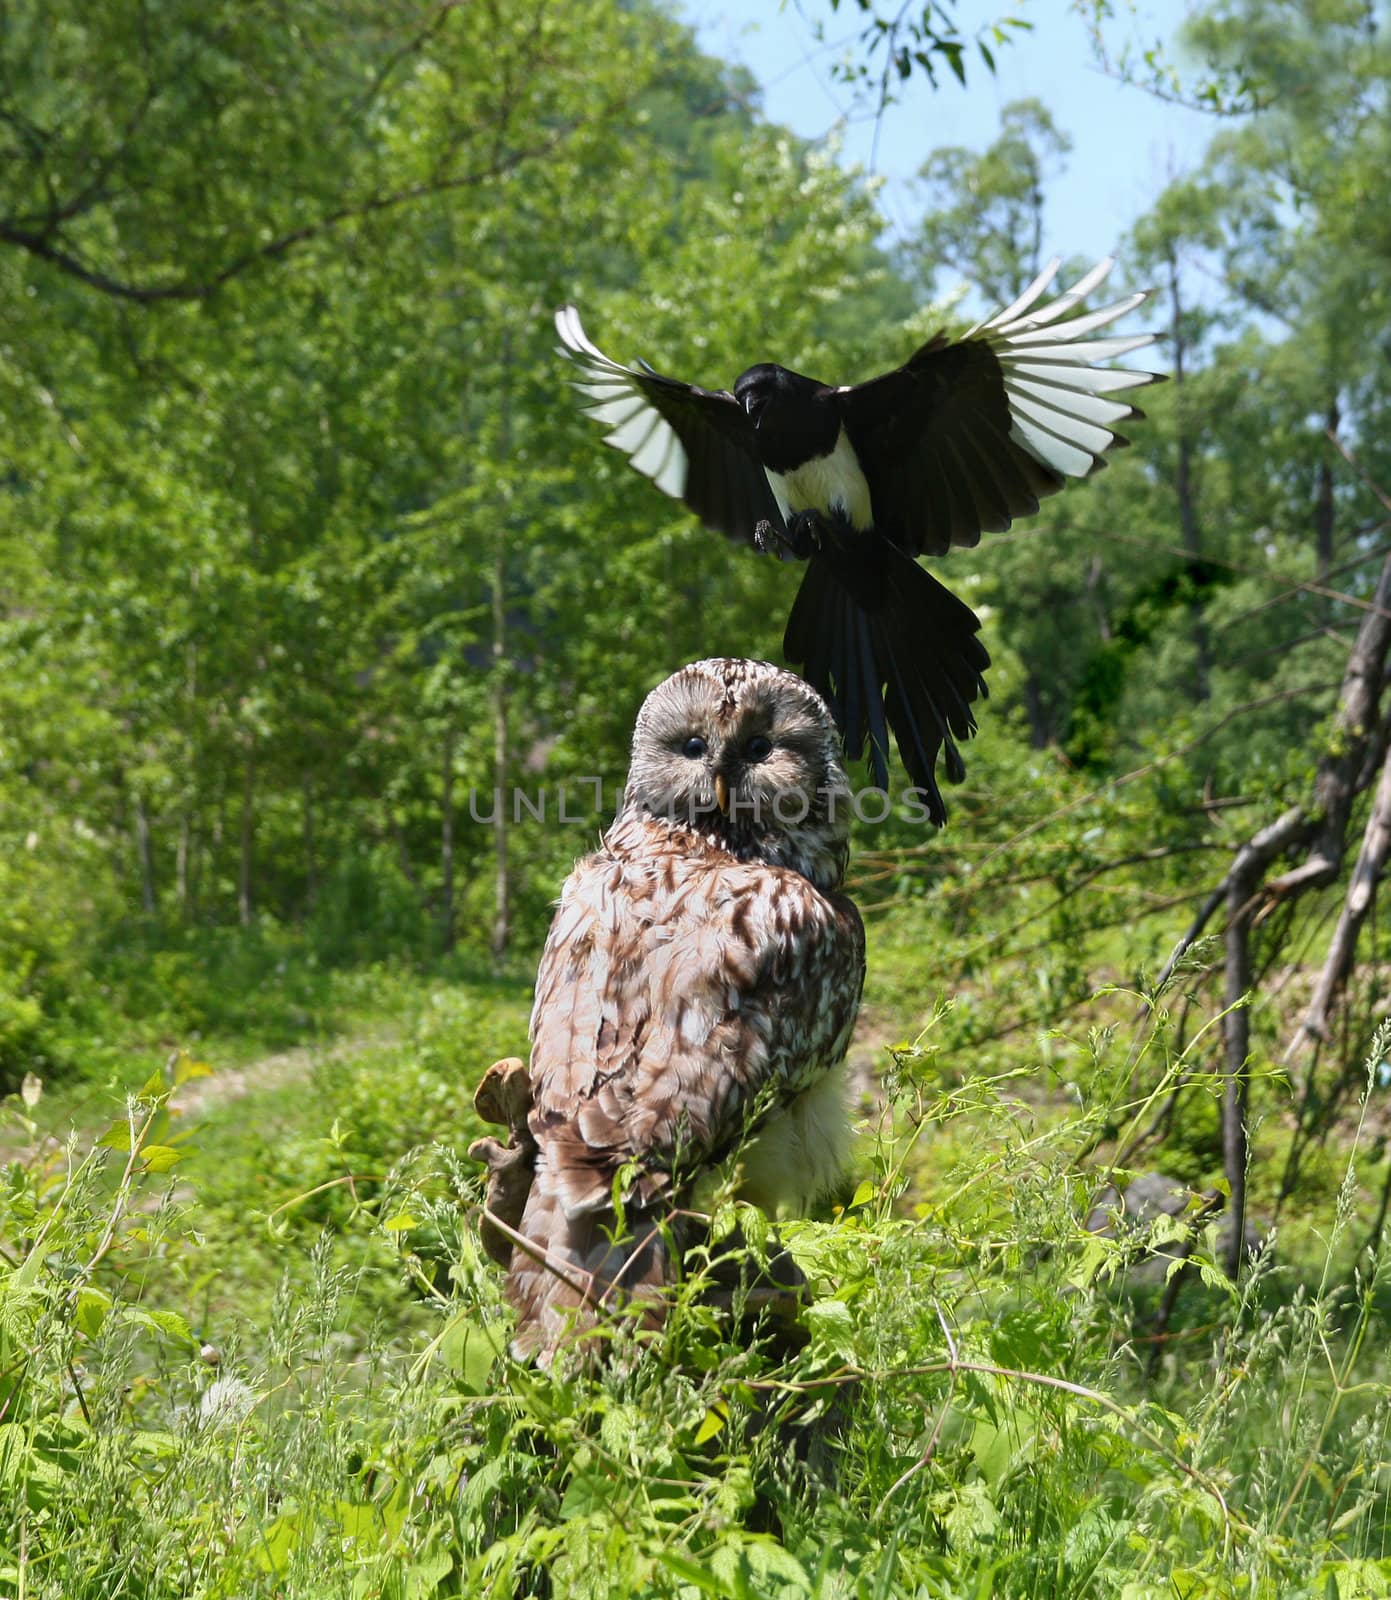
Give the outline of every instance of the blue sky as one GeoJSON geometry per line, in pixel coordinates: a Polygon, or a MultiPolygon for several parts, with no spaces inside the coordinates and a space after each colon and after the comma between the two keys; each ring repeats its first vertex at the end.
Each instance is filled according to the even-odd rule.
{"type": "MultiPolygon", "coordinates": [[[[1109,78],[1096,63],[1084,24],[1066,0],[959,0],[958,15],[964,30],[1012,11],[1035,25],[996,52],[997,73],[992,77],[972,51],[964,90],[945,69],[935,92],[925,80],[905,86],[902,102],[889,108],[880,127],[875,170],[887,180],[880,202],[892,233],[909,229],[916,209],[911,178],[928,153],[941,144],[983,148],[997,135],[1000,108],[1013,99],[1034,96],[1045,102],[1074,145],[1066,171],[1049,190],[1044,250],[1067,256],[1113,254],[1129,224],[1146,209],[1170,177],[1195,165],[1219,121],[1208,115],[1175,106],[1109,78]]],[[[812,22],[824,18],[828,42],[841,52],[853,48],[862,15],[852,0],[833,13],[827,0],[802,0],[803,12],[773,0],[679,0],[678,13],[694,26],[706,51],[747,65],[764,89],[766,116],[807,138],[820,139],[842,126],[844,161],[869,167],[874,141],[873,117],[857,113],[850,91],[832,77],[837,49],[816,44],[812,22]]],[[[1125,18],[1113,31],[1117,49],[1127,35],[1150,40],[1163,36],[1186,8],[1178,0],[1152,5],[1141,2],[1135,18],[1125,18]]]]}

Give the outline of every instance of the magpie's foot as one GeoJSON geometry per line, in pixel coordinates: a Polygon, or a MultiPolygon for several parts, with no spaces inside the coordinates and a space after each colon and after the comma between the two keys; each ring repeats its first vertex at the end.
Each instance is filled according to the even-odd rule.
{"type": "Polygon", "coordinates": [[[797,560],[807,560],[820,546],[820,519],[817,511],[810,510],[796,513],[791,520],[785,545],[797,560]]]}
{"type": "Polygon", "coordinates": [[[786,533],[766,519],[762,519],[756,524],[753,535],[754,548],[761,554],[772,552],[798,560],[808,560],[819,546],[817,514],[813,511],[795,514],[786,533]]]}

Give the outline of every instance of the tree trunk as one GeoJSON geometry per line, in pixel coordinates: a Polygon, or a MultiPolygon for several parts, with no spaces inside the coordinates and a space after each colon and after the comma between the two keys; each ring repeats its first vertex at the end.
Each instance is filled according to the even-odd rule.
{"type": "Polygon", "coordinates": [[[306,772],[302,780],[302,851],[305,863],[305,889],[304,912],[306,916],[312,911],[317,895],[317,878],[313,794],[310,779],[306,772]]]}
{"type": "Polygon", "coordinates": [[[1391,844],[1391,751],[1385,757],[1358,858],[1322,969],[1303,1020],[1286,1049],[1285,1060],[1289,1061],[1305,1043],[1316,1048],[1328,1038],[1329,1016],[1352,971],[1360,932],[1372,905],[1375,888],[1383,874],[1391,844]]]}
{"type": "MultiPolygon", "coordinates": [[[[1345,671],[1332,733],[1319,760],[1310,803],[1292,807],[1242,845],[1221,883],[1211,892],[1165,968],[1165,980],[1201,933],[1211,914],[1225,901],[1227,909],[1223,1031],[1225,1087],[1222,1124],[1225,1173],[1230,1187],[1232,1226],[1225,1263],[1234,1276],[1240,1269],[1244,1244],[1246,1170],[1248,1154],[1246,1119],[1250,1021],[1246,1000],[1255,985],[1249,938],[1259,916],[1274,902],[1288,900],[1334,881],[1345,853],[1348,822],[1356,796],[1375,779],[1387,736],[1378,711],[1391,637],[1391,555],[1387,555],[1372,603],[1366,610],[1345,671]],[[1272,879],[1266,876],[1274,861],[1302,847],[1307,851],[1304,861],[1272,879]]],[[[1299,1144],[1298,1130],[1283,1180],[1283,1192],[1290,1192],[1299,1144]]],[[[1376,833],[1364,847],[1369,872],[1379,871],[1376,833]]],[[[1303,1128],[1313,1096],[1310,1074],[1299,1114],[1303,1128]]]]}
{"type": "Polygon", "coordinates": [[[1103,643],[1110,643],[1114,637],[1107,602],[1107,572],[1100,555],[1093,555],[1088,565],[1086,577],[1086,589],[1091,602],[1099,636],[1103,643]]]}
{"type": "MultiPolygon", "coordinates": [[[[195,636],[188,641],[185,651],[184,716],[184,797],[181,809],[176,858],[177,895],[180,919],[186,923],[192,920],[194,913],[194,834],[199,766],[197,743],[198,648],[195,636]]],[[[190,574],[190,586],[196,593],[199,582],[197,569],[190,574]]]]}
{"type": "Polygon", "coordinates": [[[1208,700],[1210,689],[1211,645],[1203,608],[1203,598],[1196,586],[1202,563],[1202,538],[1197,509],[1193,469],[1193,447],[1183,397],[1186,350],[1177,258],[1171,248],[1167,257],[1171,310],[1172,379],[1176,387],[1177,454],[1175,484],[1184,551],[1188,559],[1190,580],[1196,585],[1189,601],[1190,627],[1195,659],[1193,691],[1197,702],[1208,700]]]}
{"type": "Polygon", "coordinates": [[[1249,996],[1252,986],[1249,944],[1250,912],[1241,902],[1246,886],[1234,877],[1228,893],[1229,920],[1226,935],[1226,960],[1224,1004],[1228,1009],[1223,1024],[1226,1079],[1222,1111],[1223,1166],[1229,1192],[1228,1205],[1230,1224],[1224,1265],[1230,1279],[1237,1280],[1242,1262],[1245,1227],[1247,1165],[1249,1156],[1247,1116],[1249,1088],[1247,1065],[1249,1054],[1249,996]]]}
{"type": "Polygon", "coordinates": [[[1229,1187],[1230,1230],[1224,1266],[1233,1281],[1238,1277],[1244,1253],[1247,1169],[1249,1154],[1247,1118],[1250,1039],[1250,996],[1254,987],[1249,937],[1254,920],[1264,901],[1263,881],[1267,866],[1295,842],[1306,826],[1305,812],[1295,806],[1253,837],[1238,853],[1225,881],[1228,918],[1225,940],[1224,1012],[1222,1027],[1225,1079],[1222,1120],[1223,1170],[1229,1187]]]}
{"type": "Polygon", "coordinates": [[[141,796],[137,791],[133,796],[133,822],[141,888],[142,909],[146,915],[154,915],[157,905],[151,832],[147,813],[141,796]]]}
{"type": "MultiPolygon", "coordinates": [[[[1332,466],[1326,448],[1318,463],[1315,493],[1314,522],[1318,581],[1325,584],[1333,566],[1335,547],[1335,513],[1332,466]]],[[[1336,436],[1341,418],[1336,392],[1329,405],[1325,420],[1326,434],[1336,436]]]]}
{"type": "Polygon", "coordinates": [[[495,961],[501,960],[510,945],[511,927],[507,776],[509,751],[505,671],[505,535],[500,529],[497,535],[493,580],[493,634],[492,649],[494,678],[492,711],[494,727],[494,764],[496,799],[493,818],[495,911],[490,950],[495,961]]]}
{"type": "Polygon", "coordinates": [[[1386,1225],[1389,1210],[1391,1210],[1391,1164],[1388,1164],[1387,1172],[1383,1182],[1377,1215],[1362,1252],[1375,1255],[1379,1252],[1386,1225]]]}
{"type": "Polygon", "coordinates": [[[1388,651],[1391,647],[1391,557],[1386,556],[1372,600],[1364,614],[1345,671],[1332,732],[1318,766],[1310,812],[1323,820],[1307,861],[1272,884],[1272,891],[1285,895],[1299,888],[1328,885],[1337,876],[1346,848],[1347,825],[1355,796],[1374,776],[1380,762],[1383,733],[1379,711],[1388,651]]]}
{"type": "Polygon", "coordinates": [[[1034,673],[1026,673],[1022,689],[1031,746],[1036,749],[1045,749],[1051,741],[1051,732],[1044,706],[1040,681],[1034,673]]]}
{"type": "MultiPolygon", "coordinates": [[[[506,572],[507,538],[505,517],[498,515],[495,538],[492,589],[492,638],[494,753],[494,780],[498,798],[493,819],[495,902],[491,947],[494,962],[501,961],[509,946],[511,935],[511,886],[509,856],[507,775],[509,760],[508,715],[506,668],[506,572]]],[[[511,332],[504,328],[502,343],[502,381],[499,417],[499,453],[504,459],[511,454],[511,332]]]]}
{"type": "Polygon", "coordinates": [[[441,864],[442,878],[441,913],[441,945],[446,954],[453,950],[455,939],[454,883],[454,765],[455,731],[451,723],[445,730],[442,758],[441,864]]]}
{"type": "Polygon", "coordinates": [[[192,822],[189,805],[185,804],[181,811],[176,844],[176,894],[180,920],[186,922],[190,919],[190,861],[192,822]]]}
{"type": "Polygon", "coordinates": [[[238,882],[238,913],[241,926],[250,926],[253,912],[252,880],[254,833],[254,750],[248,746],[244,767],[241,813],[238,882]]]}

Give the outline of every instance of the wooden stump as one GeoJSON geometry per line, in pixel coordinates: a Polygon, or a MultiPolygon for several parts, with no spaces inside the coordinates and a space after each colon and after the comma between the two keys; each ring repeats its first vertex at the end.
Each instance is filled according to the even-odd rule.
{"type": "Polygon", "coordinates": [[[479,1139],[469,1146],[468,1156],[487,1165],[488,1173],[485,1208],[479,1227],[481,1240],[488,1256],[504,1268],[510,1266],[514,1243],[493,1220],[494,1216],[511,1229],[518,1230],[532,1182],[537,1147],[526,1122],[532,1104],[528,1067],[519,1057],[496,1061],[485,1074],[474,1096],[474,1107],[484,1121],[508,1129],[506,1142],[490,1135],[479,1139]]]}

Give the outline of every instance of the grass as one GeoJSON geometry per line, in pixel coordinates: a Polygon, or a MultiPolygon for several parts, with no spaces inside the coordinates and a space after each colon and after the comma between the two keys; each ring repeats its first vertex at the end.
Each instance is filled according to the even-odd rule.
{"type": "MultiPolygon", "coordinates": [[[[1133,997],[1099,998],[1091,1031],[1021,1045],[1013,1061],[962,1069],[949,1012],[884,1061],[889,1107],[865,1123],[856,1175],[837,1209],[781,1230],[815,1288],[800,1350],[738,1334],[683,1284],[662,1333],[644,1346],[617,1324],[615,1358],[597,1375],[543,1376],[509,1362],[498,1274],[480,1254],[471,1218],[478,1175],[459,1155],[475,1132],[470,1090],[488,1061],[522,1046],[526,981],[394,973],[360,981],[360,1008],[279,1074],[232,1077],[246,1033],[197,1042],[222,1070],[201,1078],[194,1054],[136,1086],[96,1143],[41,1144],[52,1103],[7,1101],[9,1163],[0,1200],[0,1492],[0,1597],[417,1597],[462,1595],[943,1597],[1316,1600],[1391,1594],[1391,1373],[1385,1339],[1389,1260],[1356,1252],[1365,1222],[1366,1137],[1351,1136],[1325,1193],[1307,1196],[1297,1250],[1280,1238],[1234,1293],[1212,1265],[1214,1240],[1198,1229],[1192,1272],[1162,1343],[1148,1337],[1157,1286],[1140,1280],[1145,1238],[1099,1239],[1084,1224],[1107,1159],[1155,1090],[1189,1068],[1161,1004],[1137,1030],[1133,997]]],[[[741,1216],[752,1250],[761,1248],[757,1217],[741,1216]]]]}

